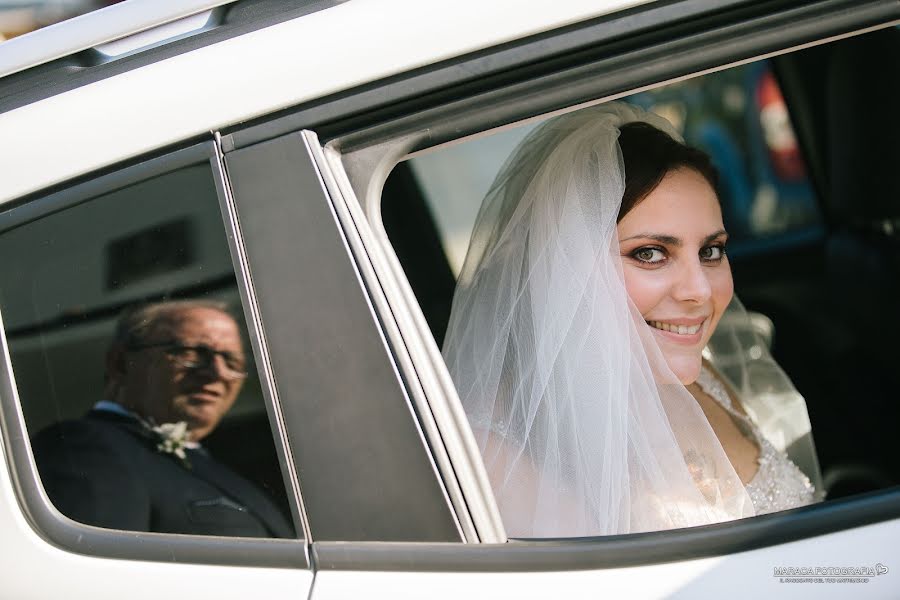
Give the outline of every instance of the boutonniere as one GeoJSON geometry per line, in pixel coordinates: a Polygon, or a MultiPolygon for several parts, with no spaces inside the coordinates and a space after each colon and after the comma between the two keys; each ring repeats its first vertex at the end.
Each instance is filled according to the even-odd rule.
{"type": "Polygon", "coordinates": [[[185,451],[190,440],[187,424],[184,420],[174,423],[166,423],[155,426],[151,426],[151,431],[157,436],[158,440],[156,448],[159,452],[175,456],[184,467],[190,469],[191,465],[189,460],[185,451]]]}

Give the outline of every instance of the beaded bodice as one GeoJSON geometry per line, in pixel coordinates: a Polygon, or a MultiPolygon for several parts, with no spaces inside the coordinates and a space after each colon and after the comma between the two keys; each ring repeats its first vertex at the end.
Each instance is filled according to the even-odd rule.
{"type": "Polygon", "coordinates": [[[697,381],[701,388],[727,411],[746,435],[756,442],[759,447],[758,470],[750,482],[746,484],[746,489],[752,501],[756,514],[764,514],[811,504],[814,500],[814,488],[809,479],[786,455],[775,448],[763,435],[755,423],[746,415],[739,412],[734,408],[727,390],[720,380],[704,366],[697,381]]]}

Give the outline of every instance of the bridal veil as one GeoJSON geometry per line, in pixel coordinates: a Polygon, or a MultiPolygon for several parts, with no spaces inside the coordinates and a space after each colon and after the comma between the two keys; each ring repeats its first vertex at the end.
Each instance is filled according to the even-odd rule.
{"type": "MultiPolygon", "coordinates": [[[[623,103],[607,103],[552,118],[531,132],[506,161],[480,208],[456,291],[443,352],[479,445],[507,531],[512,537],[550,537],[604,535],[692,526],[754,515],[750,499],[696,401],[669,369],[645,322],[626,294],[615,228],[626,177],[617,138],[621,124],[644,121],[680,140],[680,136],[660,117],[623,103]]],[[[805,404],[746,324],[746,314],[736,301],[723,318],[720,332],[707,350],[752,413],[781,450],[789,446],[811,458],[797,463],[818,483],[805,404]]]]}

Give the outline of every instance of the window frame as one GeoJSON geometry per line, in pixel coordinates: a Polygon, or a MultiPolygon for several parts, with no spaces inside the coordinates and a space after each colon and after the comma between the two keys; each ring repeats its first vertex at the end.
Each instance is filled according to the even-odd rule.
{"type": "Polygon", "coordinates": [[[246,271],[236,256],[238,223],[229,209],[225,192],[227,188],[216,142],[202,141],[156,156],[142,159],[129,166],[114,166],[72,185],[52,192],[31,194],[7,206],[0,214],[0,233],[126,187],[185,167],[208,164],[215,186],[222,219],[223,233],[229,241],[232,265],[241,295],[249,335],[259,373],[265,404],[297,535],[295,539],[238,538],[159,533],[104,529],[77,522],[63,515],[53,506],[43,489],[33,455],[11,361],[5,328],[0,320],[0,417],[0,431],[21,507],[35,529],[54,545],[74,553],[107,558],[232,566],[311,569],[306,532],[298,491],[286,466],[288,453],[277,400],[268,392],[271,385],[269,374],[261,367],[267,359],[265,349],[260,343],[260,331],[247,302],[247,290],[251,287],[246,271]]]}
{"type": "Polygon", "coordinates": [[[597,89],[622,96],[708,70],[717,70],[744,60],[753,60],[785,52],[785,40],[791,40],[791,47],[822,43],[853,31],[880,28],[900,19],[900,10],[891,0],[774,0],[676,0],[672,2],[653,2],[423,67],[411,72],[380,80],[251,121],[222,128],[222,143],[225,153],[303,129],[314,130],[323,144],[338,139],[344,152],[418,133],[431,125],[427,144],[420,144],[422,149],[584,102],[598,101],[597,89]],[[537,83],[545,88],[538,99],[529,93],[537,83]],[[577,83],[601,77],[605,85],[577,83]],[[704,46],[704,52],[692,52],[692,46],[704,46]],[[507,104],[503,110],[494,110],[496,104],[507,104]]]}
{"type": "Polygon", "coordinates": [[[899,518],[900,485],[887,490],[737,521],[680,529],[600,537],[530,539],[511,539],[509,543],[454,544],[390,544],[313,542],[312,547],[313,560],[319,571],[420,572],[450,573],[455,572],[480,573],[536,573],[627,568],[691,561],[759,550],[899,518]]]}

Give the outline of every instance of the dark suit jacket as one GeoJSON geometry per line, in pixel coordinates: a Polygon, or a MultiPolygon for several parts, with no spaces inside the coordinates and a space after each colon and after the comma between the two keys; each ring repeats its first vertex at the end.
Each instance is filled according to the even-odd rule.
{"type": "Polygon", "coordinates": [[[107,528],[136,531],[251,537],[293,537],[293,528],[271,500],[258,488],[224,465],[214,460],[203,450],[187,450],[190,468],[186,467],[177,457],[157,451],[157,438],[133,418],[106,411],[93,411],[82,419],[56,424],[40,432],[33,441],[34,454],[44,487],[53,503],[59,511],[76,521],[107,528]]]}

